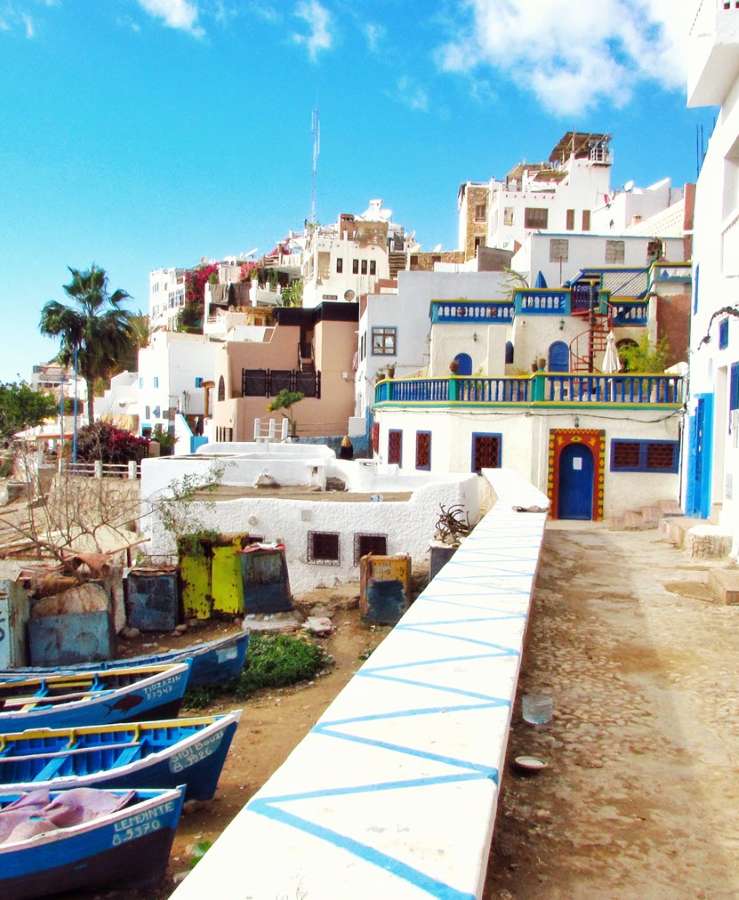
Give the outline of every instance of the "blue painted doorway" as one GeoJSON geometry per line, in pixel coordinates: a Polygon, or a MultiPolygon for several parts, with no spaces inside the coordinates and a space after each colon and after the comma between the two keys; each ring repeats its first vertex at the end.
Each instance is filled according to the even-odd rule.
{"type": "Polygon", "coordinates": [[[696,411],[690,420],[688,470],[686,508],[688,515],[708,518],[711,511],[711,477],[713,410],[713,394],[705,394],[697,396],[696,411]]]}
{"type": "Polygon", "coordinates": [[[548,363],[547,368],[549,372],[569,372],[569,349],[567,344],[563,341],[557,341],[550,344],[548,355],[548,363]]]}
{"type": "Polygon", "coordinates": [[[472,373],[472,361],[470,356],[466,353],[460,353],[455,357],[455,361],[457,364],[457,370],[456,374],[460,376],[470,376],[472,373]]]}
{"type": "Polygon", "coordinates": [[[592,451],[586,444],[574,443],[565,447],[560,456],[559,465],[558,519],[591,520],[593,511],[593,485],[594,463],[592,451]]]}

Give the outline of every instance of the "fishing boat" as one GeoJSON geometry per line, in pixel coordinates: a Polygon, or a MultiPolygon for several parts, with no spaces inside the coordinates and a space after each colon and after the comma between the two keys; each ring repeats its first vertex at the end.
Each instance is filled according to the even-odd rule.
{"type": "Polygon", "coordinates": [[[0,734],[30,729],[97,725],[168,718],[178,714],[187,684],[191,662],[187,662],[69,673],[37,674],[22,678],[0,679],[0,734]]]}
{"type": "Polygon", "coordinates": [[[0,791],[58,790],[78,787],[115,788],[137,787],[143,784],[153,788],[169,788],[184,784],[188,800],[210,800],[213,796],[241,714],[241,709],[224,715],[196,717],[154,722],[39,730],[0,735],[0,791]]]}
{"type": "Polygon", "coordinates": [[[0,679],[20,678],[25,675],[58,672],[74,672],[111,669],[123,667],[179,662],[192,658],[192,665],[188,687],[199,687],[220,684],[238,677],[245,663],[250,635],[246,632],[240,632],[217,640],[198,643],[188,647],[124,659],[81,664],[59,668],[28,667],[0,670],[0,679]]]}
{"type": "Polygon", "coordinates": [[[21,900],[121,883],[146,883],[163,878],[183,804],[184,787],[165,790],[106,791],[82,790],[55,792],[44,797],[42,792],[26,795],[0,793],[0,830],[0,846],[0,896],[5,900],[21,900]]]}

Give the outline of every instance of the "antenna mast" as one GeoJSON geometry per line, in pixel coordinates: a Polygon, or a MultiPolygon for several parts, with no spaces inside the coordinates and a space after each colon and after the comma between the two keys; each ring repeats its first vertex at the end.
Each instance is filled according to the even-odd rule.
{"type": "Polygon", "coordinates": [[[312,225],[316,224],[317,175],[318,171],[318,162],[320,154],[320,113],[317,107],[312,110],[312,126],[311,128],[313,140],[312,159],[312,181],[311,204],[311,210],[310,221],[312,225]]]}

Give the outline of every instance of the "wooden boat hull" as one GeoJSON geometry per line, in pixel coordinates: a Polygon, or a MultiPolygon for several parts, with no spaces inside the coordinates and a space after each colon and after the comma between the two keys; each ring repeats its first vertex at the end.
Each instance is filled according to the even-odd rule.
{"type": "Polygon", "coordinates": [[[0,707],[0,734],[30,729],[52,728],[123,723],[177,717],[188,682],[190,665],[189,661],[164,667],[162,671],[122,687],[101,692],[98,696],[27,710],[8,711],[0,707]]]}
{"type": "MultiPolygon", "coordinates": [[[[58,829],[20,844],[0,845],[0,895],[5,900],[23,900],[120,883],[141,884],[161,878],[165,872],[184,798],[184,789],[166,791],[137,791],[137,804],[79,826],[58,829]]],[[[0,801],[10,799],[0,794],[0,801]]]]}
{"type": "Polygon", "coordinates": [[[250,634],[242,632],[224,638],[158,654],[54,668],[29,667],[4,670],[0,670],[0,678],[14,678],[21,677],[25,674],[39,674],[53,672],[76,672],[98,670],[109,670],[126,666],[146,665],[171,662],[180,662],[186,659],[192,659],[192,665],[188,687],[200,687],[220,684],[238,677],[245,664],[250,634]]]}
{"type": "Polygon", "coordinates": [[[144,723],[106,730],[89,729],[90,743],[83,728],[4,735],[0,740],[0,791],[24,792],[45,788],[53,791],[81,787],[104,789],[135,788],[143,784],[151,788],[170,789],[184,784],[187,800],[212,800],[241,715],[241,709],[226,715],[177,720],[152,724],[144,723]],[[203,727],[155,752],[145,755],[127,739],[134,734],[151,741],[170,729],[175,732],[202,723],[203,727]],[[77,772],[70,771],[71,754],[65,761],[64,752],[55,748],[67,746],[70,738],[76,738],[77,749],[72,764],[77,766],[77,772]],[[94,743],[98,737],[105,738],[109,743],[94,743]],[[22,755],[29,755],[27,763],[21,760],[22,755]],[[56,765],[58,774],[51,774],[56,765]]]}

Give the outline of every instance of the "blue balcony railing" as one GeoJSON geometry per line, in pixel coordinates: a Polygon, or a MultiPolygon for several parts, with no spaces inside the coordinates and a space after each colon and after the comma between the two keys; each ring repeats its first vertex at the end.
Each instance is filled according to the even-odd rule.
{"type": "Polygon", "coordinates": [[[516,292],[514,300],[516,315],[569,315],[571,306],[569,290],[525,289],[516,292]]]}
{"type": "Polygon", "coordinates": [[[583,403],[680,406],[684,401],[684,380],[681,376],[641,374],[589,374],[571,373],[559,374],[537,373],[529,377],[501,377],[497,378],[459,377],[444,379],[418,379],[386,380],[377,384],[375,390],[375,404],[392,403],[435,403],[452,406],[456,404],[509,404],[556,403],[577,405],[583,403]]]}
{"type": "Polygon", "coordinates": [[[446,323],[463,324],[467,323],[508,324],[514,319],[514,302],[502,301],[479,301],[457,300],[442,301],[432,300],[431,305],[431,323],[446,323]]]}
{"type": "Polygon", "coordinates": [[[612,324],[616,326],[646,326],[648,319],[648,303],[640,303],[616,301],[611,301],[610,306],[613,315],[612,324]]]}

